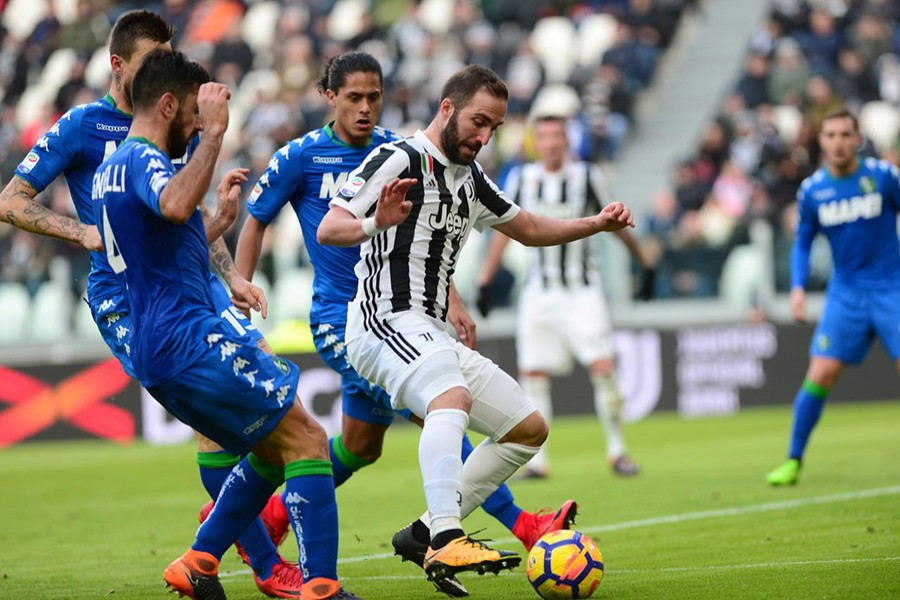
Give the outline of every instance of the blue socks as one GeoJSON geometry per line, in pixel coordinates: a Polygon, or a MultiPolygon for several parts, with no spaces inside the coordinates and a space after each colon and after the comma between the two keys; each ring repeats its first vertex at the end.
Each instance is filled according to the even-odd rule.
{"type": "MultiPolygon", "coordinates": [[[[277,554],[258,517],[269,497],[280,484],[283,477],[283,470],[278,467],[266,464],[250,454],[226,474],[216,501],[215,507],[205,522],[199,528],[196,539],[192,547],[195,551],[207,552],[219,559],[238,537],[242,545],[251,557],[255,558],[248,547],[244,544],[244,533],[255,520],[262,537],[261,542],[271,549],[272,555],[265,557],[268,565],[263,568],[254,565],[254,569],[259,575],[268,577],[277,558],[277,554]]],[[[211,484],[215,478],[211,473],[200,473],[205,485],[209,479],[211,484]]],[[[222,461],[228,455],[222,453],[222,461]]],[[[205,453],[216,455],[220,453],[205,453]]]]}
{"type": "Polygon", "coordinates": [[[334,486],[338,487],[349,479],[355,471],[371,464],[371,463],[355,455],[347,449],[343,443],[341,434],[329,439],[329,449],[334,477],[334,486]]]}
{"type": "MultiPolygon", "coordinates": [[[[519,516],[522,512],[522,509],[516,505],[511,491],[507,485],[504,483],[499,486],[497,490],[486,499],[482,506],[485,511],[503,524],[511,532],[519,516]]],[[[462,441],[462,459],[464,463],[473,450],[473,445],[466,434],[462,441]]]]}
{"type": "Polygon", "coordinates": [[[801,460],[810,436],[820,417],[824,406],[824,402],[828,394],[829,390],[805,379],[794,400],[794,415],[789,454],[789,458],[801,460]]]}
{"type": "MultiPolygon", "coordinates": [[[[271,541],[260,519],[257,517],[237,540],[249,557],[253,569],[261,579],[267,579],[271,574],[272,567],[278,562],[278,556],[277,549],[271,541]]],[[[239,463],[240,457],[224,452],[198,452],[197,457],[200,473],[200,477],[205,489],[213,500],[217,498],[226,479],[231,472],[232,468],[239,463]]]]}
{"type": "Polygon", "coordinates": [[[321,577],[337,581],[336,565],[338,550],[338,515],[334,491],[334,481],[331,461],[306,459],[289,463],[284,470],[286,488],[283,496],[288,514],[299,548],[299,566],[305,582],[321,577]]]}

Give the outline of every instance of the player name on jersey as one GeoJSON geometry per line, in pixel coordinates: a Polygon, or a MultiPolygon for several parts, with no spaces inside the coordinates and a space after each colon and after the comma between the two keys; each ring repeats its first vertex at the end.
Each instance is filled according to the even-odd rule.
{"type": "Polygon", "coordinates": [[[107,192],[125,192],[126,165],[114,164],[116,165],[109,165],[101,171],[99,171],[94,175],[92,187],[92,200],[96,201],[102,198],[107,192]]]}
{"type": "Polygon", "coordinates": [[[822,226],[834,226],[852,222],[862,219],[873,219],[881,215],[883,199],[879,192],[872,192],[864,195],[851,197],[820,204],[818,208],[818,217],[822,226]]]}

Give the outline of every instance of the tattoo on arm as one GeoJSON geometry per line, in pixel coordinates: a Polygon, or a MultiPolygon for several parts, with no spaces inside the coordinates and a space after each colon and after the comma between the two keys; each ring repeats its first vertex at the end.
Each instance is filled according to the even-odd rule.
{"type": "Polygon", "coordinates": [[[215,269],[226,281],[230,279],[234,271],[234,263],[226,244],[221,238],[209,245],[210,262],[215,269]]]}
{"type": "Polygon", "coordinates": [[[38,193],[32,186],[15,176],[0,194],[0,205],[2,209],[3,220],[18,228],[31,232],[80,244],[85,238],[87,226],[75,219],[55,213],[33,199],[38,193]]]}

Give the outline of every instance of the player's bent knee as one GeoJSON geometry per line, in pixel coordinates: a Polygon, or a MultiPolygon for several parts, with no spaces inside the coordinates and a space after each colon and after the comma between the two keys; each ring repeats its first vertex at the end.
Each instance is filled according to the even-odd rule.
{"type": "Polygon", "coordinates": [[[547,439],[549,432],[549,428],[547,423],[543,416],[538,411],[534,411],[512,428],[499,442],[504,443],[511,442],[527,446],[538,447],[542,445],[547,439]]]}
{"type": "Polygon", "coordinates": [[[197,440],[198,447],[198,451],[207,453],[218,452],[224,450],[221,446],[209,438],[195,430],[194,433],[197,440]]]}
{"type": "Polygon", "coordinates": [[[303,407],[298,399],[284,416],[278,425],[266,439],[268,444],[276,446],[281,452],[286,462],[303,459],[316,459],[329,460],[327,434],[323,428],[303,407]]]}
{"type": "Polygon", "coordinates": [[[428,404],[427,409],[428,412],[441,409],[455,409],[470,413],[472,405],[472,398],[468,390],[462,387],[453,387],[435,398],[428,404]]]}

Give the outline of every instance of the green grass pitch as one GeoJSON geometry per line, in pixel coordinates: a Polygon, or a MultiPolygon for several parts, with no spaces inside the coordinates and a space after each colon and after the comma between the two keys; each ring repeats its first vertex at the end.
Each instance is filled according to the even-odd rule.
{"type": "MultiPolygon", "coordinates": [[[[783,458],[790,421],[790,408],[746,409],[736,416],[685,421],[671,414],[656,415],[628,427],[629,445],[644,469],[639,477],[625,481],[610,474],[601,457],[603,445],[600,425],[592,418],[556,420],[551,435],[552,479],[511,483],[519,504],[528,509],[555,505],[572,496],[582,505],[576,527],[594,537],[604,554],[606,575],[594,597],[604,599],[715,599],[900,598],[900,402],[837,404],[828,407],[813,438],[799,486],[771,490],[763,476],[783,458]]],[[[193,447],[121,447],[99,442],[29,444],[0,452],[0,599],[167,599],[160,572],[191,543],[197,524],[197,511],[205,500],[196,472],[193,447]]],[[[341,523],[339,568],[346,587],[366,599],[432,599],[440,597],[416,568],[392,556],[389,541],[394,531],[419,515],[424,505],[416,459],[417,429],[407,426],[390,431],[381,463],[362,471],[338,491],[341,523]]],[[[525,579],[524,566],[501,576],[462,575],[473,599],[506,600],[536,598],[525,579]]],[[[223,582],[231,599],[261,598],[246,569],[231,549],[222,561],[223,582]]],[[[523,549],[503,527],[479,510],[465,522],[468,532],[480,529],[501,548],[523,549]]],[[[296,547],[284,546],[285,557],[296,558],[296,547]]]]}

